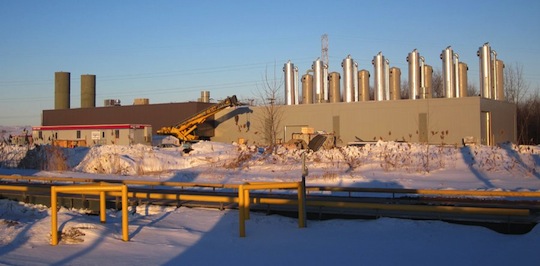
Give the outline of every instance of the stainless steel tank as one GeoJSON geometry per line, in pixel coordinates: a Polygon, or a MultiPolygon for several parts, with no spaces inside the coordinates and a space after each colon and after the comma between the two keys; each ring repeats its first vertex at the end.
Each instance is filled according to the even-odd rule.
{"type": "Polygon", "coordinates": [[[389,72],[390,94],[390,100],[397,100],[401,99],[401,93],[400,95],[401,89],[401,73],[400,69],[396,67],[392,67],[389,72]]]}
{"type": "Polygon", "coordinates": [[[313,86],[315,99],[314,99],[316,103],[321,103],[325,102],[325,97],[327,100],[327,92],[324,91],[326,86],[323,84],[327,81],[327,77],[325,75],[325,71],[324,69],[326,65],[323,62],[323,61],[318,58],[317,60],[313,62],[312,66],[313,72],[313,86]]]}
{"type": "Polygon", "coordinates": [[[358,72],[358,96],[359,94],[358,100],[361,101],[368,101],[370,100],[369,91],[369,78],[370,76],[369,71],[363,69],[358,72]]]}
{"type": "Polygon", "coordinates": [[[306,74],[302,76],[302,104],[312,104],[313,102],[313,76],[309,74],[306,74]]]}
{"type": "Polygon", "coordinates": [[[284,74],[285,99],[285,104],[288,105],[294,105],[295,103],[296,96],[295,79],[295,68],[294,64],[290,62],[290,60],[286,63],[285,63],[283,68],[284,74]]]}
{"type": "Polygon", "coordinates": [[[385,91],[386,85],[385,80],[386,82],[385,66],[386,64],[385,59],[381,52],[380,52],[373,58],[372,63],[374,67],[374,100],[377,101],[381,101],[385,99],[385,91]]]}
{"type": "Polygon", "coordinates": [[[354,80],[355,76],[353,69],[354,61],[349,54],[342,62],[341,65],[343,69],[343,102],[353,102],[355,93],[354,90],[354,83],[353,78],[354,80]]]}
{"type": "Polygon", "coordinates": [[[430,65],[424,64],[422,68],[423,75],[422,76],[423,84],[423,88],[421,93],[423,99],[427,99],[432,98],[432,90],[433,92],[432,83],[433,69],[430,65]]]}
{"type": "Polygon", "coordinates": [[[409,95],[409,99],[420,99],[420,70],[421,70],[419,66],[420,62],[420,56],[418,51],[415,49],[410,53],[409,53],[406,59],[408,63],[408,67],[409,71],[408,75],[409,95]]]}
{"type": "Polygon", "coordinates": [[[467,74],[468,68],[467,64],[463,63],[464,62],[459,62],[458,66],[459,88],[459,97],[468,97],[468,78],[467,74]]]}
{"type": "Polygon", "coordinates": [[[443,70],[443,86],[444,96],[447,98],[451,98],[455,97],[455,83],[454,54],[452,49],[449,45],[445,50],[443,50],[440,56],[442,60],[443,70]]]}
{"type": "Polygon", "coordinates": [[[491,91],[492,91],[491,76],[491,48],[489,44],[490,43],[486,43],[478,49],[477,55],[479,58],[480,83],[481,97],[488,98],[492,98],[491,91]]]}
{"type": "Polygon", "coordinates": [[[329,75],[329,102],[333,103],[337,103],[341,101],[340,90],[340,74],[337,72],[331,72],[329,75]]]}

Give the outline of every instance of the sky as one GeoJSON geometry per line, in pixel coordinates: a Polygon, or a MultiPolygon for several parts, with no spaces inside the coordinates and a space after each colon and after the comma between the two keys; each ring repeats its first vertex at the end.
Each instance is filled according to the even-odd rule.
{"type": "Polygon", "coordinates": [[[507,66],[519,64],[523,69],[523,76],[532,91],[540,88],[540,30],[540,2],[531,1],[420,1],[156,1],[0,1],[0,125],[40,125],[42,110],[54,109],[54,73],[60,71],[71,72],[71,108],[80,108],[80,76],[86,74],[96,75],[96,106],[103,106],[104,99],[119,99],[123,105],[131,105],[136,98],[148,98],[151,103],[196,101],[203,91],[210,91],[210,98],[216,101],[234,94],[241,99],[254,99],[264,87],[265,76],[281,81],[283,64],[289,60],[297,66],[300,74],[304,74],[321,54],[321,35],[328,34],[329,71],[342,72],[341,61],[349,55],[359,64],[359,69],[374,70],[370,60],[380,51],[390,62],[390,66],[401,68],[403,82],[407,76],[407,54],[416,48],[434,69],[442,69],[441,52],[449,45],[469,67],[469,81],[478,84],[478,48],[487,41],[507,66]]]}

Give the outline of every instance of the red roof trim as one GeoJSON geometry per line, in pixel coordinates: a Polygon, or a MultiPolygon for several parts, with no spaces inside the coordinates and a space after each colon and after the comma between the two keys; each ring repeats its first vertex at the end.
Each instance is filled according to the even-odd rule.
{"type": "Polygon", "coordinates": [[[145,124],[105,124],[103,125],[71,125],[49,126],[38,126],[32,127],[33,132],[34,131],[47,130],[90,130],[95,129],[93,130],[108,129],[142,129],[146,127],[151,127],[151,125],[145,124]]]}

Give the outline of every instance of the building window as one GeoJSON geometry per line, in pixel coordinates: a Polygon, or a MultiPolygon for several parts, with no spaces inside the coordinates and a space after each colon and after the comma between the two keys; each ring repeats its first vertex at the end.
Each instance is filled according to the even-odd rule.
{"type": "Polygon", "coordinates": [[[43,136],[42,131],[39,131],[38,136],[39,139],[43,139],[43,136]]]}
{"type": "Polygon", "coordinates": [[[105,139],[105,132],[102,132],[102,139],[105,139]]]}
{"type": "Polygon", "coordinates": [[[120,130],[115,130],[115,138],[118,138],[116,139],[120,138],[120,130]]]}
{"type": "Polygon", "coordinates": [[[76,132],[76,138],[79,139],[81,138],[81,132],[82,131],[78,130],[76,132]]]}

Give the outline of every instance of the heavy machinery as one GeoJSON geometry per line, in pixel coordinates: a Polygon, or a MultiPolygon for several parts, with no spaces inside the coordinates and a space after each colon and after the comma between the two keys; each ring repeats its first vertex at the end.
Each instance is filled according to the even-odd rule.
{"type": "Polygon", "coordinates": [[[157,130],[157,134],[162,135],[170,135],[174,136],[184,143],[199,140],[198,136],[194,134],[195,129],[201,124],[205,122],[207,118],[213,115],[226,108],[235,106],[240,105],[235,95],[227,98],[214,105],[207,108],[187,118],[174,126],[168,127],[162,127],[161,129],[157,130]]]}

